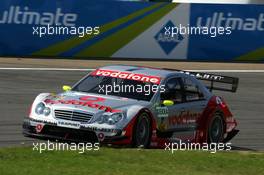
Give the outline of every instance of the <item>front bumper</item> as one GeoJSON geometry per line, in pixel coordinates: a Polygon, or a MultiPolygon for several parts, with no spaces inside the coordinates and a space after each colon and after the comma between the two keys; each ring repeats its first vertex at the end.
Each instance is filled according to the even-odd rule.
{"type": "Polygon", "coordinates": [[[106,131],[98,131],[97,132],[95,128],[88,128],[80,127],[80,129],[76,129],[57,126],[57,124],[56,123],[52,123],[40,121],[32,120],[34,119],[28,119],[28,118],[24,120],[23,125],[23,132],[24,136],[42,139],[47,139],[63,141],[72,142],[89,142],[93,143],[97,142],[104,143],[110,143],[114,144],[115,142],[119,142],[119,141],[128,139],[127,137],[122,135],[122,130],[118,130],[108,131],[107,132],[115,132],[115,136],[107,136],[106,131]]]}

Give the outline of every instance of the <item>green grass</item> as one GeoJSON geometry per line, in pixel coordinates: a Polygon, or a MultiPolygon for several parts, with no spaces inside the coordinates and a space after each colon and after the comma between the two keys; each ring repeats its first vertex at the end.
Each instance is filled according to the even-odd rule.
{"type": "Polygon", "coordinates": [[[32,147],[26,147],[22,148],[0,148],[0,175],[4,175],[8,174],[13,175],[47,174],[50,175],[85,175],[94,174],[103,175],[112,174],[114,175],[125,174],[123,175],[132,174],[140,175],[138,174],[168,174],[172,175],[176,174],[191,175],[197,174],[206,175],[224,174],[231,175],[237,174],[242,175],[251,175],[263,174],[264,170],[264,153],[244,152],[218,152],[214,154],[208,152],[178,151],[173,154],[171,152],[163,150],[146,150],[128,149],[102,148],[98,151],[87,151],[82,154],[72,151],[45,151],[41,153],[32,150],[32,147]]]}

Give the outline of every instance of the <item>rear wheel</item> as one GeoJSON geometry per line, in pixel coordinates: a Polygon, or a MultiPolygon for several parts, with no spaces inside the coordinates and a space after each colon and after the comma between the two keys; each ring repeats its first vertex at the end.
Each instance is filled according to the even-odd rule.
{"type": "Polygon", "coordinates": [[[224,134],[224,122],[222,116],[218,114],[215,114],[210,123],[208,131],[208,142],[211,143],[219,143],[223,142],[224,134]]]}
{"type": "Polygon", "coordinates": [[[146,113],[142,113],[137,119],[136,123],[134,127],[133,134],[133,144],[135,147],[139,147],[148,148],[150,143],[151,135],[151,122],[148,114],[146,113]]]}

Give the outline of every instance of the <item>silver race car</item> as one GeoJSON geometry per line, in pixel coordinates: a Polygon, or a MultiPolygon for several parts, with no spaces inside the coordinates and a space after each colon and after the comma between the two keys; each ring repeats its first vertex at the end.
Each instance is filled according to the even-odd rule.
{"type": "Polygon", "coordinates": [[[212,94],[211,90],[217,90],[235,92],[238,86],[238,79],[231,77],[204,73],[136,66],[118,65],[100,67],[83,78],[72,87],[68,86],[63,86],[64,92],[58,94],[46,93],[39,94],[34,101],[31,107],[29,116],[25,118],[23,125],[23,132],[25,136],[47,139],[82,142],[93,142],[108,143],[120,145],[132,145],[138,147],[163,147],[164,143],[179,140],[186,142],[205,143],[214,143],[225,142],[229,140],[237,134],[238,130],[236,130],[237,123],[224,100],[220,97],[212,94]]]}

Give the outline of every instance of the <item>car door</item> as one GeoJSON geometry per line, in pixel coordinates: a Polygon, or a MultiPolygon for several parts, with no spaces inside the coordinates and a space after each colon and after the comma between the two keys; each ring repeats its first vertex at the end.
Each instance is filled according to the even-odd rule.
{"type": "Polygon", "coordinates": [[[167,132],[172,132],[186,129],[188,126],[185,124],[180,123],[180,121],[178,120],[184,106],[185,99],[184,94],[184,89],[183,82],[181,77],[170,77],[172,78],[168,78],[165,82],[165,90],[161,95],[160,102],[162,107],[160,107],[160,113],[163,117],[161,121],[161,126],[166,129],[159,128],[161,129],[159,130],[164,130],[167,132]],[[173,101],[174,104],[168,106],[162,105],[165,100],[173,101]],[[166,115],[163,114],[166,113],[166,115]]]}
{"type": "Polygon", "coordinates": [[[205,95],[202,90],[202,89],[199,85],[198,80],[188,77],[184,77],[183,79],[182,77],[184,89],[184,101],[183,105],[181,109],[183,122],[187,124],[189,129],[194,128],[192,129],[196,129],[197,125],[197,121],[202,114],[205,109],[207,105],[208,101],[205,96],[205,95]]]}
{"type": "Polygon", "coordinates": [[[175,132],[180,133],[179,138],[184,138],[181,136],[185,135],[189,140],[194,134],[195,130],[197,126],[196,121],[201,115],[206,106],[207,102],[202,91],[201,90],[198,83],[187,77],[173,77],[166,80],[165,85],[165,91],[161,97],[161,105],[163,100],[170,100],[174,102],[174,104],[169,106],[164,106],[167,110],[167,116],[162,122],[166,129],[166,132],[175,132]]]}

